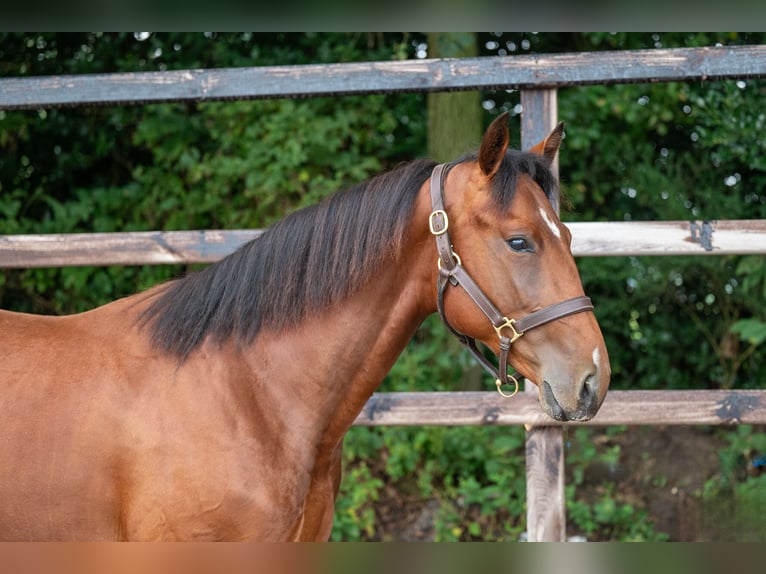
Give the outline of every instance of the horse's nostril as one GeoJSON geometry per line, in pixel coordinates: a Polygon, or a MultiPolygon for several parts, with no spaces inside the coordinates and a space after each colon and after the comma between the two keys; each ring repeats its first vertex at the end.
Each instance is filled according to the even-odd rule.
{"type": "Polygon", "coordinates": [[[543,381],[543,396],[546,403],[550,409],[550,414],[555,420],[564,421],[568,420],[568,417],[556,399],[551,386],[547,381],[543,381]]]}
{"type": "Polygon", "coordinates": [[[588,375],[584,380],[580,390],[580,401],[586,401],[594,394],[593,383],[593,375],[588,375]]]}
{"type": "Polygon", "coordinates": [[[597,384],[598,384],[595,373],[590,373],[584,378],[579,395],[580,403],[589,404],[597,399],[598,392],[597,391],[597,384]]]}

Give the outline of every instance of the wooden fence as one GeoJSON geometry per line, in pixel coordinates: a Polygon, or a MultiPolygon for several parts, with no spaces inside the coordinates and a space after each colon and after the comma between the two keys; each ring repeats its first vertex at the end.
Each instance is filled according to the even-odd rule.
{"type": "MultiPolygon", "coordinates": [[[[542,139],[557,122],[557,88],[601,84],[756,78],[766,77],[766,45],[494,57],[221,69],[18,78],[0,79],[0,110],[86,105],[129,105],[168,102],[304,97],[326,95],[520,88],[521,92],[523,149],[542,139]]],[[[375,393],[357,419],[356,425],[525,425],[527,429],[527,517],[529,541],[559,541],[565,539],[563,424],[546,417],[538,407],[533,389],[507,401],[494,392],[408,393],[375,393]]],[[[260,230],[22,235],[0,236],[0,268],[53,267],[57,266],[204,263],[216,261],[259,234],[260,230]]],[[[740,220],[736,221],[610,222],[570,223],[575,256],[766,254],[766,220],[740,220]]],[[[598,416],[586,425],[697,425],[766,424],[766,391],[610,391],[598,416]]]]}

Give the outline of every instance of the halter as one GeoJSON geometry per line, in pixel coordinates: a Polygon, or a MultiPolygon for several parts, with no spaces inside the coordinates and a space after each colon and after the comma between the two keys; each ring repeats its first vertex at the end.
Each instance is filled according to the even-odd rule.
{"type": "Polygon", "coordinates": [[[580,296],[547,306],[518,319],[509,319],[502,314],[465,270],[458,254],[453,251],[448,232],[449,220],[444,208],[444,178],[451,165],[439,164],[434,169],[431,176],[430,190],[432,209],[429,219],[429,228],[436,240],[439,273],[437,282],[438,292],[437,304],[441,318],[448,329],[472,354],[487,372],[494,377],[498,392],[505,397],[513,397],[518,390],[518,380],[507,372],[508,356],[512,344],[531,329],[535,328],[566,316],[594,309],[590,297],[580,296]],[[489,320],[496,332],[499,339],[499,364],[497,369],[478,349],[476,340],[454,329],[447,320],[444,308],[444,294],[448,285],[461,286],[489,320]],[[514,382],[515,390],[509,394],[502,391],[503,385],[510,385],[509,378],[514,382]]]}

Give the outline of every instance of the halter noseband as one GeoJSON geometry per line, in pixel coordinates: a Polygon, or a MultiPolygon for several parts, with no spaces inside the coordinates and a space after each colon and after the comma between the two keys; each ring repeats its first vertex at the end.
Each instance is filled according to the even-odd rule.
{"type": "Polygon", "coordinates": [[[507,372],[508,356],[512,344],[529,330],[569,315],[594,309],[590,297],[580,296],[547,306],[519,319],[509,319],[501,313],[470,276],[463,267],[460,257],[453,251],[448,232],[449,220],[444,205],[444,179],[451,165],[439,164],[434,169],[431,176],[430,189],[432,211],[429,217],[429,228],[436,240],[439,273],[437,282],[438,292],[437,304],[440,315],[447,328],[462,344],[466,346],[487,372],[494,377],[498,392],[502,395],[508,397],[515,395],[518,390],[518,380],[507,372]],[[499,365],[497,369],[478,349],[476,340],[454,329],[447,320],[444,308],[444,294],[448,284],[455,286],[461,286],[489,320],[494,328],[499,339],[499,365]],[[515,390],[509,394],[503,392],[502,385],[510,385],[509,378],[514,382],[515,390]]]}

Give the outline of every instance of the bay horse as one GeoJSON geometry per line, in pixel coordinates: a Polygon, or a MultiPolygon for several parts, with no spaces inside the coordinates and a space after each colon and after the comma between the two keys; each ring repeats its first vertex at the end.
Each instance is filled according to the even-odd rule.
{"type": "Polygon", "coordinates": [[[562,125],[526,153],[508,149],[507,114],[496,118],[484,133],[478,154],[446,165],[417,159],[289,215],[232,254],[205,269],[80,314],[52,317],[1,311],[0,320],[0,540],[327,540],[340,481],[342,438],[426,316],[437,311],[494,376],[499,390],[508,395],[516,381],[507,371],[508,364],[539,387],[540,407],[557,420],[585,420],[597,413],[609,385],[610,367],[602,334],[582,285],[570,248],[571,236],[551,204],[559,185],[550,168],[561,143],[562,125]],[[477,340],[499,356],[499,367],[478,350],[477,340]]]}

